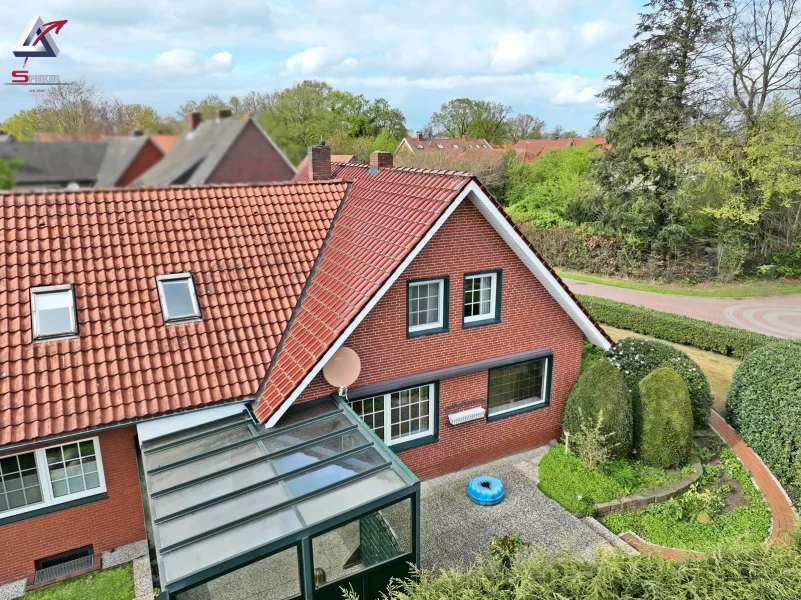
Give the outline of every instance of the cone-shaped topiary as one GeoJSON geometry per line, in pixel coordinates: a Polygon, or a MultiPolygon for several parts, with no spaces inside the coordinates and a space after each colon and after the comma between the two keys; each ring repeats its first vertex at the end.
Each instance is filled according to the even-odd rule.
{"type": "Polygon", "coordinates": [[[632,408],[631,397],[625,380],[619,370],[606,359],[602,359],[587,369],[580,377],[568,395],[563,420],[563,429],[575,435],[581,430],[582,418],[592,421],[584,424],[591,426],[597,423],[599,413],[603,410],[602,434],[612,434],[607,440],[610,457],[624,457],[630,454],[632,447],[632,408]]]}
{"type": "Polygon", "coordinates": [[[776,475],[796,504],[801,503],[801,344],[788,342],[778,342],[750,352],[735,372],[729,393],[727,407],[727,419],[740,434],[744,442],[762,458],[768,467],[776,475]]]}
{"type": "Polygon", "coordinates": [[[689,391],[683,379],[674,369],[663,367],[652,372],[639,383],[639,391],[643,412],[643,422],[642,439],[638,451],[640,459],[647,464],[667,468],[683,464],[688,460],[692,446],[693,422],[689,391]]]}

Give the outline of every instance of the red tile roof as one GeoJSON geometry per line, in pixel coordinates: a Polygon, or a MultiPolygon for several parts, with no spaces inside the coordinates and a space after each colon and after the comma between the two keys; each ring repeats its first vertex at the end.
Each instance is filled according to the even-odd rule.
{"type": "Polygon", "coordinates": [[[176,134],[152,134],[149,136],[159,149],[166,154],[173,146],[180,136],[176,134]]]}
{"type": "MultiPolygon", "coordinates": [[[[308,153],[296,168],[296,175],[290,180],[294,182],[303,181],[308,181],[309,157],[308,153]]],[[[331,163],[348,163],[357,164],[359,161],[355,155],[331,155],[331,163]]]]}
{"type": "Polygon", "coordinates": [[[480,150],[491,151],[492,147],[486,139],[478,138],[436,138],[419,140],[415,137],[407,137],[402,140],[398,149],[403,149],[404,140],[409,146],[405,148],[408,152],[410,148],[414,152],[431,150],[434,151],[441,151],[446,150],[453,151],[480,150]],[[417,148],[418,144],[423,146],[423,148],[417,148]],[[439,144],[444,148],[438,148],[439,144]],[[454,145],[459,147],[454,149],[454,145]]]}
{"type": "Polygon", "coordinates": [[[334,165],[332,177],[350,179],[354,182],[294,320],[288,330],[254,411],[263,422],[278,408],[418,243],[440,216],[472,179],[468,174],[445,171],[434,172],[403,168],[372,170],[367,165],[334,165]]]}
{"type": "Polygon", "coordinates": [[[254,396],[336,213],[346,196],[348,183],[334,181],[310,184],[66,191],[0,194],[0,402],[0,445],[223,401],[254,396]],[[80,336],[71,340],[31,343],[30,287],[68,283],[74,285],[80,336]],[[163,325],[155,278],[162,273],[192,272],[203,320],[179,325],[163,325]]]}
{"type": "Polygon", "coordinates": [[[573,145],[573,141],[570,139],[534,139],[530,140],[518,140],[513,147],[517,150],[523,150],[535,157],[540,155],[544,151],[550,149],[556,149],[569,147],[573,145]]]}

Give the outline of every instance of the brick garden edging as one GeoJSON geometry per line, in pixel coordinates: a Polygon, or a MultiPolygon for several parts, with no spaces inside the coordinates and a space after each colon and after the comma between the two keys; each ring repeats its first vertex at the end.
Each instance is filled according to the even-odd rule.
{"type": "Polygon", "coordinates": [[[594,505],[594,515],[603,516],[616,512],[621,512],[626,510],[642,508],[650,504],[663,502],[682,494],[701,477],[703,470],[699,457],[692,457],[692,473],[688,476],[674,482],[668,485],[640,492],[618,499],[594,505]]]}

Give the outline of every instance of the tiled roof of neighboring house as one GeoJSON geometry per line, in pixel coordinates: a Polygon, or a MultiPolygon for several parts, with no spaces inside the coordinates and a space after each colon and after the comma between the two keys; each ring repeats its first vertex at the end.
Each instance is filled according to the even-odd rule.
{"type": "MultiPolygon", "coordinates": [[[[308,153],[298,165],[295,176],[293,176],[292,181],[304,181],[308,180],[309,160],[308,153]]],[[[358,164],[359,161],[355,155],[331,155],[331,163],[347,163],[358,164]]]]}
{"type": "Polygon", "coordinates": [[[121,178],[133,161],[149,141],[147,136],[133,136],[131,137],[111,137],[104,140],[106,147],[105,155],[99,169],[95,185],[99,187],[112,187],[118,184],[121,178]]]}
{"type": "Polygon", "coordinates": [[[85,142],[98,141],[108,136],[109,133],[98,131],[92,132],[82,132],[78,133],[62,132],[34,132],[34,141],[47,142],[53,142],[80,141],[85,142]]]}
{"type": "Polygon", "coordinates": [[[550,149],[556,149],[569,147],[574,145],[572,139],[534,139],[530,140],[518,140],[513,147],[517,150],[523,150],[534,156],[538,156],[544,151],[550,149]]]}
{"type": "Polygon", "coordinates": [[[149,137],[163,153],[169,152],[176,142],[180,136],[175,134],[151,134],[149,137]]]}
{"type": "Polygon", "coordinates": [[[0,445],[218,402],[254,396],[336,213],[347,194],[349,183],[332,181],[300,184],[63,191],[0,194],[0,399],[0,445]],[[32,344],[30,287],[71,283],[74,287],[80,336],[74,339],[32,344]],[[178,272],[192,272],[202,317],[198,322],[163,325],[155,276],[178,272]]]}
{"type": "Polygon", "coordinates": [[[441,151],[445,150],[450,151],[481,150],[492,150],[492,145],[485,139],[460,137],[462,138],[445,138],[419,139],[416,137],[408,137],[402,139],[396,151],[403,149],[410,150],[414,152],[423,151],[441,151]]]}
{"type": "Polygon", "coordinates": [[[602,338],[607,336],[482,185],[471,174],[448,171],[433,171],[409,168],[375,169],[367,165],[334,164],[332,177],[353,180],[352,187],[321,256],[318,266],[281,342],[278,354],[261,389],[255,409],[256,416],[263,421],[280,415],[279,409],[302,382],[310,378],[310,370],[321,363],[321,359],[371,301],[377,301],[376,295],[399,271],[400,266],[418,251],[421,243],[445,214],[457,205],[456,201],[472,183],[479,187],[510,228],[537,258],[553,279],[602,338]]]}
{"type": "Polygon", "coordinates": [[[18,186],[30,187],[39,186],[63,186],[71,182],[92,186],[96,180],[106,152],[106,144],[102,142],[70,142],[9,142],[0,146],[0,158],[6,159],[21,158],[24,164],[16,171],[15,178],[18,186]]]}

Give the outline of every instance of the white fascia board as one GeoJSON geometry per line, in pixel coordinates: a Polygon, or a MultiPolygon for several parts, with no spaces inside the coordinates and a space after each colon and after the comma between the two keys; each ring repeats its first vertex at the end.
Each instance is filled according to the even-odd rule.
{"type": "Polygon", "coordinates": [[[372,309],[376,305],[433,237],[450,216],[469,194],[474,194],[481,191],[474,181],[470,181],[468,184],[412,250],[350,324],[337,339],[291,394],[271,416],[266,423],[266,427],[273,427],[333,355],[345,342],[372,309]]]}
{"type": "Polygon", "coordinates": [[[180,413],[138,423],[137,430],[140,446],[146,441],[180,431],[229,417],[246,411],[246,402],[238,402],[209,408],[190,410],[180,413]]]}

